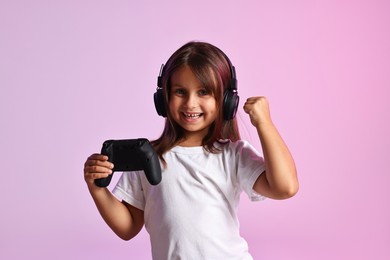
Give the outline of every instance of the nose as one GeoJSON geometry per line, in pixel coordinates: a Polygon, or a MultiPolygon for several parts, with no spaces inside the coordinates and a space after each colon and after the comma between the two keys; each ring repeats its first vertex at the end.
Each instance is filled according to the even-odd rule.
{"type": "Polygon", "coordinates": [[[185,103],[186,108],[192,109],[197,107],[198,103],[198,98],[196,94],[191,93],[191,94],[188,95],[185,103]]]}

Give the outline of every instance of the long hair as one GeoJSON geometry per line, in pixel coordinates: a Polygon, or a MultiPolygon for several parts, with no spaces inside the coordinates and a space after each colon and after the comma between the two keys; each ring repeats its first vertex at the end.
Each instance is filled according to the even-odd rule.
{"type": "Polygon", "coordinates": [[[202,144],[205,150],[215,154],[221,151],[215,145],[216,142],[224,144],[221,140],[227,140],[236,141],[240,139],[239,131],[236,119],[226,120],[223,119],[223,111],[222,107],[224,92],[228,86],[231,78],[231,73],[229,64],[225,55],[220,49],[208,43],[191,41],[184,45],[172,54],[165,65],[161,76],[164,95],[165,106],[167,111],[167,116],[164,129],[160,137],[152,142],[155,149],[160,158],[165,163],[162,155],[176,145],[183,137],[184,131],[172,118],[171,113],[168,108],[170,97],[170,80],[173,73],[183,66],[188,66],[204,87],[210,90],[215,97],[218,111],[218,117],[209,128],[209,131],[203,139],[202,144]]]}

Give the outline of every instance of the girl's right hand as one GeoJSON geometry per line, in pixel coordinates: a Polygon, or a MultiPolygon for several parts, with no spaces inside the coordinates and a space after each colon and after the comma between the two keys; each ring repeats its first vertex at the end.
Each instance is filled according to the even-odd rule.
{"type": "Polygon", "coordinates": [[[92,155],[88,157],[84,165],[84,178],[89,188],[90,187],[99,187],[94,184],[94,180],[96,179],[108,177],[112,172],[113,167],[114,169],[114,165],[110,162],[108,160],[108,156],[103,155],[99,154],[92,154],[92,155]]]}

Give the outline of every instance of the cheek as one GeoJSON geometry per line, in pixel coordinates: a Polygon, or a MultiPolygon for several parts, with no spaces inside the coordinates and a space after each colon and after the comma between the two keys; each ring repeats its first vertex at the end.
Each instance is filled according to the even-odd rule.
{"type": "Polygon", "coordinates": [[[177,99],[173,98],[172,97],[168,104],[168,108],[171,112],[175,113],[175,112],[178,108],[180,104],[177,99]]]}
{"type": "Polygon", "coordinates": [[[216,115],[217,113],[218,115],[218,109],[217,104],[215,100],[215,99],[211,100],[207,103],[207,108],[209,112],[216,115]]]}
{"type": "Polygon", "coordinates": [[[171,101],[170,101],[167,108],[168,108],[169,111],[173,112],[174,108],[174,103],[171,101]]]}
{"type": "Polygon", "coordinates": [[[211,98],[209,102],[210,108],[211,108],[216,111],[217,109],[217,102],[215,98],[211,98]]]}

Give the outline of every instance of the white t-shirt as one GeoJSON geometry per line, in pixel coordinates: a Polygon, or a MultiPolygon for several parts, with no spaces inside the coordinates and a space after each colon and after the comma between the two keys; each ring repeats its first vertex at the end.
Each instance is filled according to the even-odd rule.
{"type": "Polygon", "coordinates": [[[206,152],[202,147],[175,147],[163,155],[167,163],[167,168],[162,168],[162,182],[154,187],[148,183],[143,171],[129,172],[124,172],[113,191],[116,196],[137,208],[144,210],[145,228],[150,235],[153,259],[159,260],[184,259],[253,259],[248,251],[247,242],[240,236],[237,209],[241,192],[245,191],[251,200],[258,200],[265,198],[254,192],[252,188],[256,180],[265,169],[264,160],[256,150],[246,141],[236,141],[217,146],[222,147],[222,152],[215,154],[206,152]]]}

